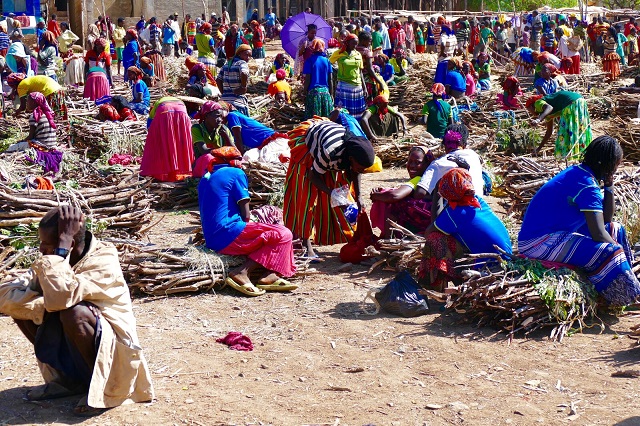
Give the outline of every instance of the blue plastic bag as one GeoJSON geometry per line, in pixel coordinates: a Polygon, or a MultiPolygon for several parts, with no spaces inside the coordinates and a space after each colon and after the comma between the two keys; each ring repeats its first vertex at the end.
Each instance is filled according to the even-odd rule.
{"type": "Polygon", "coordinates": [[[429,313],[429,307],[427,301],[422,295],[418,293],[419,287],[417,283],[407,271],[402,271],[390,282],[381,290],[373,295],[380,305],[381,309],[390,314],[401,316],[406,318],[419,316],[429,313]]]}

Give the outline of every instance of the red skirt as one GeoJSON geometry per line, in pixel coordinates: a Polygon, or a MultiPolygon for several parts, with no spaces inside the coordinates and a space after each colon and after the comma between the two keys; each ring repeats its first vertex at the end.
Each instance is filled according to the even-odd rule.
{"type": "Polygon", "coordinates": [[[228,246],[218,252],[222,254],[234,256],[245,256],[261,265],[266,269],[274,272],[283,277],[290,277],[294,275],[296,271],[292,244],[293,236],[290,230],[281,225],[274,225],[261,223],[249,222],[239,236],[228,246]]]}
{"type": "Polygon", "coordinates": [[[93,72],[88,74],[85,84],[83,97],[88,98],[93,101],[100,98],[104,96],[110,96],[110,89],[109,82],[105,73],[97,71],[99,72],[93,72]]]}
{"type": "Polygon", "coordinates": [[[425,45],[416,45],[416,53],[425,53],[426,47],[425,45]]]}
{"type": "Polygon", "coordinates": [[[604,57],[602,61],[603,71],[610,74],[609,78],[611,81],[615,80],[619,77],[620,73],[620,57],[616,52],[608,54],[604,57]]]}
{"type": "Polygon", "coordinates": [[[140,176],[149,176],[161,181],[170,182],[182,180],[192,175],[192,164],[194,160],[191,131],[191,123],[185,105],[180,101],[167,101],[156,107],[156,112],[148,131],[140,169],[140,176]]]}

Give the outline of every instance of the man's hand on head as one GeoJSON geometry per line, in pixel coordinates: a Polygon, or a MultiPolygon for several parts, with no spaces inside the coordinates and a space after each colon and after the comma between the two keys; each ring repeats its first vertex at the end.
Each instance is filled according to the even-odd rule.
{"type": "Polygon", "coordinates": [[[79,232],[84,221],[83,214],[79,208],[68,205],[64,205],[59,208],[60,214],[58,223],[59,241],[59,248],[63,248],[69,250],[72,248],[75,235],[79,232]]]}

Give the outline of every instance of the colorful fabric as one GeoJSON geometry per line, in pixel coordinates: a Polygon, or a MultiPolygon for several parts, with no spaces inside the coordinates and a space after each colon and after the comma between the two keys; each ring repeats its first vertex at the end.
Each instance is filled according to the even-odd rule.
{"type": "Polygon", "coordinates": [[[455,259],[462,257],[465,248],[453,236],[444,234],[441,232],[432,232],[426,235],[425,243],[422,254],[422,258],[418,273],[423,282],[429,286],[437,290],[442,290],[447,286],[448,282],[461,279],[461,275],[455,268],[455,259]]]}
{"type": "Polygon", "coordinates": [[[610,77],[609,78],[611,81],[615,80],[619,77],[620,73],[620,63],[621,57],[617,53],[613,52],[605,56],[602,60],[602,65],[604,73],[609,73],[610,77]]]}
{"type": "Polygon", "coordinates": [[[465,161],[470,167],[469,172],[472,178],[474,190],[476,194],[483,194],[484,182],[482,175],[482,166],[480,158],[476,152],[470,149],[466,148],[464,149],[458,149],[435,160],[428,166],[421,179],[418,186],[424,189],[427,193],[432,194],[441,178],[450,170],[459,167],[456,162],[446,159],[453,154],[465,161]]]}
{"type": "Polygon", "coordinates": [[[32,114],[35,121],[38,122],[42,116],[45,116],[51,128],[56,129],[56,125],[54,121],[53,114],[52,110],[48,104],[45,97],[42,93],[36,92],[31,92],[29,95],[30,99],[34,102],[36,106],[32,114]]]}
{"type": "Polygon", "coordinates": [[[46,97],[49,104],[54,113],[55,119],[61,120],[68,121],[68,108],[66,104],[65,95],[64,90],[60,90],[53,93],[46,97]]]}
{"type": "Polygon", "coordinates": [[[83,91],[83,97],[94,101],[104,96],[110,96],[110,87],[109,82],[105,73],[103,72],[90,72],[87,76],[83,91]]]}
{"type": "Polygon", "coordinates": [[[586,100],[579,98],[568,107],[562,110],[558,124],[558,133],[555,145],[555,155],[564,158],[577,159],[592,141],[592,133],[589,113],[586,100]]]}
{"type": "Polygon", "coordinates": [[[480,204],[475,197],[475,193],[472,178],[467,170],[459,168],[455,168],[446,172],[441,178],[439,188],[439,192],[442,197],[448,201],[450,207],[455,210],[456,206],[471,206],[476,208],[480,208],[480,204]]]}
{"type": "Polygon", "coordinates": [[[227,119],[227,127],[232,130],[235,128],[240,128],[241,132],[243,147],[252,148],[257,148],[261,146],[265,140],[272,136],[276,131],[266,126],[256,120],[248,116],[237,111],[228,112],[227,119]]]}
{"type": "Polygon", "coordinates": [[[313,118],[314,116],[325,117],[329,117],[334,108],[334,102],[327,87],[319,86],[309,90],[305,99],[305,119],[313,118]]]}
{"type": "Polygon", "coordinates": [[[597,242],[592,239],[588,233],[584,234],[576,232],[557,232],[530,239],[518,239],[518,249],[521,254],[530,258],[576,266],[584,270],[597,291],[613,306],[624,306],[636,302],[640,296],[640,284],[631,269],[633,261],[633,255],[623,226],[615,221],[604,225],[606,229],[616,244],[597,242]]]}
{"type": "Polygon", "coordinates": [[[343,82],[352,85],[361,85],[361,70],[365,67],[361,53],[356,50],[354,50],[349,53],[342,51],[337,51],[332,54],[329,60],[332,64],[337,64],[338,66],[337,78],[339,82],[343,82]]]}
{"type": "Polygon", "coordinates": [[[100,106],[99,110],[99,114],[107,120],[110,121],[119,121],[120,117],[117,110],[113,105],[109,104],[104,104],[100,106]]]}
{"type": "Polygon", "coordinates": [[[427,132],[429,132],[434,138],[442,138],[449,123],[452,113],[452,109],[449,103],[441,99],[432,99],[425,103],[420,114],[427,116],[426,125],[427,132]]]}
{"type": "Polygon", "coordinates": [[[55,92],[58,92],[62,90],[62,86],[48,76],[40,75],[28,77],[20,81],[16,89],[19,97],[22,98],[32,92],[40,92],[46,97],[48,97],[55,92]]]}
{"type": "Polygon", "coordinates": [[[339,80],[337,86],[335,93],[335,98],[334,103],[335,107],[347,109],[351,115],[357,118],[360,117],[366,108],[366,103],[363,89],[361,85],[353,85],[339,80]]]}
{"type": "Polygon", "coordinates": [[[216,168],[216,166],[224,165],[238,168],[242,168],[242,153],[236,148],[232,146],[225,146],[209,151],[212,158],[208,168],[211,174],[216,168]]]}
{"type": "Polygon", "coordinates": [[[309,75],[310,77],[309,92],[313,89],[323,87],[328,89],[328,82],[330,77],[333,72],[333,69],[328,59],[323,55],[318,53],[311,56],[306,60],[305,60],[302,72],[303,75],[309,75]]]}

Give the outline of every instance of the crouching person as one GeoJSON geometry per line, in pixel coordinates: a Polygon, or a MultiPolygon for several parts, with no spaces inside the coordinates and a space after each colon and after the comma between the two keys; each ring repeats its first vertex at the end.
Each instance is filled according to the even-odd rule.
{"type": "Polygon", "coordinates": [[[0,285],[0,312],[12,317],[20,329],[33,345],[43,377],[46,383],[29,391],[25,397],[32,401],[45,400],[82,394],[73,414],[88,416],[99,414],[106,409],[126,403],[150,401],[154,396],[149,370],[139,345],[129,291],[119,263],[117,251],[113,245],[99,241],[87,230],[82,212],[76,207],[63,206],[49,211],[41,220],[39,226],[40,251],[42,255],[25,275],[11,282],[0,285]]]}

